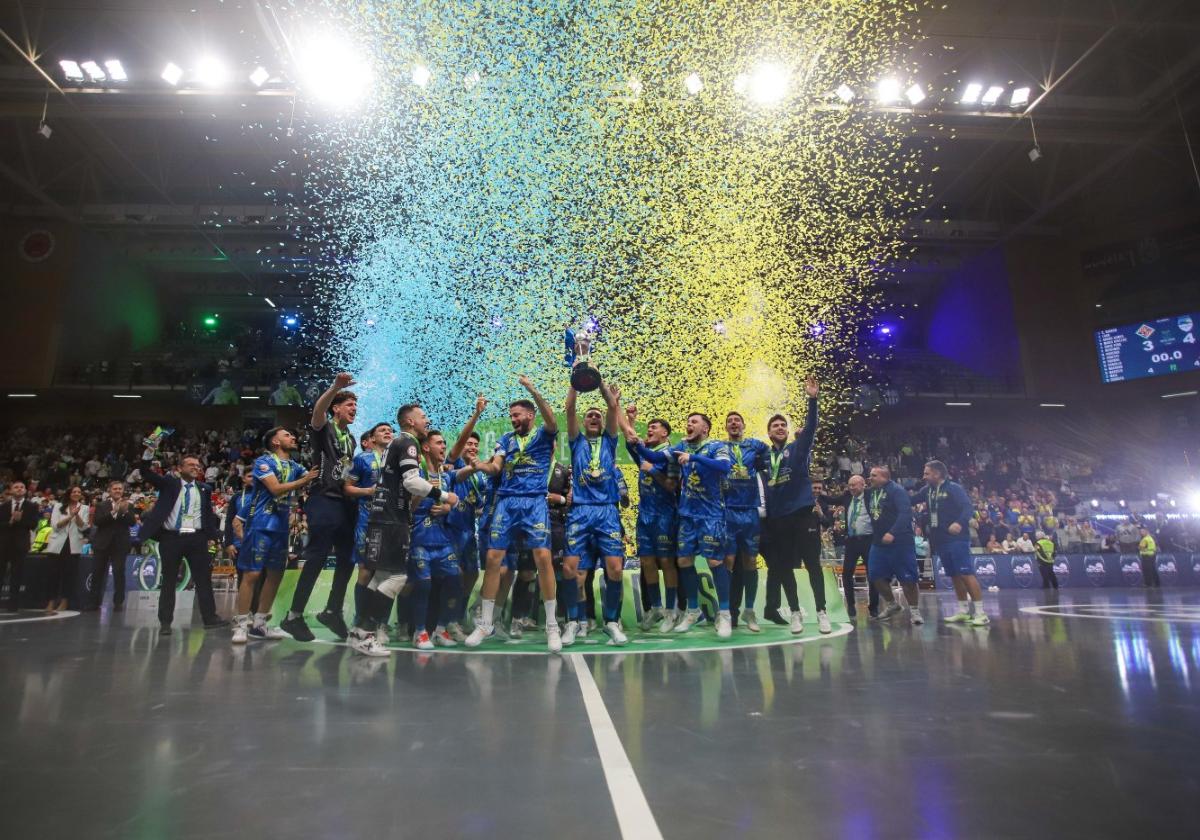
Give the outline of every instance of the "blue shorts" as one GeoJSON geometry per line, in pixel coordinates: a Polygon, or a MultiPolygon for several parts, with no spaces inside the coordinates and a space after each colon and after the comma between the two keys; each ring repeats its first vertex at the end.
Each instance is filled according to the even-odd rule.
{"type": "Polygon", "coordinates": [[[451,546],[430,547],[412,546],[409,553],[408,568],[409,575],[421,580],[428,580],[432,577],[446,577],[457,576],[461,574],[457,556],[451,546]]]}
{"type": "Polygon", "coordinates": [[[624,546],[621,534],[621,526],[618,507],[614,505],[574,505],[569,514],[567,529],[567,541],[566,556],[579,558],[578,570],[585,571],[595,568],[608,556],[624,558],[624,546]]]}
{"type": "Polygon", "coordinates": [[[952,576],[963,576],[976,574],[969,541],[956,540],[947,542],[938,546],[935,553],[940,560],[945,574],[952,576]]]}
{"type": "Polygon", "coordinates": [[[757,509],[726,509],[726,536],[724,548],[724,556],[747,554],[752,557],[756,557],[759,552],[759,548],[761,525],[757,509]]]}
{"type": "Polygon", "coordinates": [[[262,531],[251,530],[245,533],[237,558],[237,568],[243,571],[282,570],[286,568],[288,553],[288,534],[284,532],[262,531]]]}
{"type": "Polygon", "coordinates": [[[471,534],[460,540],[455,547],[455,552],[458,557],[460,567],[464,572],[468,569],[480,569],[481,555],[476,537],[471,534]]]}
{"type": "Polygon", "coordinates": [[[726,530],[724,518],[718,519],[697,519],[680,515],[677,540],[677,557],[687,557],[702,556],[709,560],[723,560],[726,530]]]}
{"type": "Polygon", "coordinates": [[[868,560],[868,573],[872,580],[883,579],[890,580],[893,576],[901,582],[909,583],[918,581],[918,570],[915,545],[911,536],[897,541],[889,545],[873,544],[870,549],[868,560]]]}
{"type": "Polygon", "coordinates": [[[524,539],[523,547],[533,550],[550,548],[550,533],[547,501],[544,495],[534,496],[503,496],[498,499],[488,533],[489,550],[506,550],[518,539],[524,539]]]}
{"type": "Polygon", "coordinates": [[[356,523],[352,556],[353,563],[357,566],[364,566],[366,562],[367,528],[368,523],[366,515],[360,515],[356,523]]]}
{"type": "Polygon", "coordinates": [[[640,557],[674,557],[676,552],[677,528],[677,514],[673,511],[644,513],[639,511],[636,529],[638,552],[640,557]]]}

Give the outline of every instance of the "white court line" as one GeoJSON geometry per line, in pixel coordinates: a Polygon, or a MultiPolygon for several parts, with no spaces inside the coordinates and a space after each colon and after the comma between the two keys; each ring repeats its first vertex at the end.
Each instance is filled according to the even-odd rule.
{"type": "Polygon", "coordinates": [[[81,614],[77,611],[66,610],[52,614],[47,614],[18,618],[4,618],[0,619],[0,627],[10,624],[34,622],[46,621],[74,617],[81,614]]]}
{"type": "MultiPolygon", "coordinates": [[[[1021,607],[1020,612],[1039,615],[1093,619],[1112,621],[1135,621],[1157,623],[1200,623],[1200,613],[1192,613],[1161,615],[1140,615],[1120,612],[1100,613],[1079,612],[1067,611],[1073,608],[1060,606],[1056,607],[1048,606],[1037,606],[1021,607]]],[[[1079,609],[1086,606],[1101,609],[1100,605],[1079,605],[1079,609]]],[[[1120,610],[1120,607],[1113,607],[1114,610],[1120,610]]]]}
{"type": "Polygon", "coordinates": [[[569,656],[578,679],[608,788],[623,840],[662,840],[662,836],[647,801],[583,655],[572,652],[569,656]]]}

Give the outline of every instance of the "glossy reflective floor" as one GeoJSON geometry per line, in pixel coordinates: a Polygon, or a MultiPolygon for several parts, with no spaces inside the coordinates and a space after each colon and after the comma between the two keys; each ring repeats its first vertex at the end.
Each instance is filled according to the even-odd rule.
{"type": "MultiPolygon", "coordinates": [[[[985,631],[942,625],[932,616],[954,605],[945,595],[924,595],[925,627],[859,625],[849,636],[789,646],[727,651],[584,658],[663,837],[978,838],[1200,837],[1200,591],[1074,591],[1049,602],[1039,591],[988,595],[993,624],[985,631]]],[[[399,653],[387,660],[363,660],[338,647],[283,642],[232,648],[226,634],[184,629],[160,639],[150,613],[103,614],[0,626],[0,836],[57,838],[398,837],[619,837],[621,833],[572,659],[399,653]]]]}

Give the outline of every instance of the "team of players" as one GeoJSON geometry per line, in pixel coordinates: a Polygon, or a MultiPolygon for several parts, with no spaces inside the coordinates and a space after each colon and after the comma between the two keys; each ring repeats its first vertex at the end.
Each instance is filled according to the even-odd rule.
{"type": "MultiPolygon", "coordinates": [[[[571,463],[568,471],[553,461],[559,431],[554,411],[526,376],[519,380],[530,396],[508,406],[512,431],[500,437],[490,458],[481,459],[475,426],[487,403],[482,397],[451,451],[418,404],[403,405],[396,414],[400,432],[381,422],[361,437],[363,451],[354,457],[343,406],[352,399],[350,375],[340,374],[320,407],[334,414],[341,492],[352,509],[353,561],[358,569],[353,628],[327,610],[317,617],[358,652],[375,657],[389,654],[386,626],[396,597],[405,593],[415,648],[478,646],[495,634],[499,611],[514,579],[513,633],[525,627],[534,572],[542,595],[548,649],[556,653],[588,631],[583,584],[602,569],[602,627],[613,645],[628,643],[621,621],[624,549],[618,508],[622,487],[617,462],[618,431],[639,470],[638,547],[649,606],[640,628],[665,633],[686,633],[701,620],[696,557],[707,560],[717,597],[716,636],[730,638],[735,614],[748,632],[761,631],[755,611],[760,550],[769,567],[766,617],[802,632],[805,616],[799,607],[793,570],[806,567],[815,600],[819,632],[831,633],[820,561],[820,536],[808,468],[817,424],[818,383],[809,379],[807,420],[789,443],[787,419],[778,414],[768,422],[769,443],[746,437],[742,415],[732,411],[726,418],[727,440],[712,440],[710,418],[697,412],[687,416],[684,439],[670,446],[668,421],[650,419],[644,440],[635,433],[636,407],[620,408],[620,391],[603,383],[604,410],[590,407],[579,422],[575,389],[569,389],[565,409],[571,463]],[[472,633],[464,632],[466,602],[480,568],[484,574],[472,633]],[[779,590],[787,597],[791,615],[783,616],[779,590]]],[[[233,640],[313,637],[294,608],[278,630],[265,624],[286,562],[287,523],[294,492],[318,477],[289,458],[296,438],[280,427],[264,436],[265,453],[253,466],[254,488],[238,512],[240,588],[233,640]]],[[[894,576],[904,588],[914,623],[919,623],[910,495],[876,467],[865,511],[874,529],[868,567],[879,593],[889,604],[880,617],[888,619],[902,611],[890,588],[894,576]]],[[[930,505],[936,545],[939,537],[960,594],[979,602],[978,583],[956,562],[961,501],[936,461],[917,500],[930,505]]]]}

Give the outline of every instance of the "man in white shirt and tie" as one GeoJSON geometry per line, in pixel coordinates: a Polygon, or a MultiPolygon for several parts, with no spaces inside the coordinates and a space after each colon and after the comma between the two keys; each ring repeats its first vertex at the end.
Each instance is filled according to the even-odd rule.
{"type": "MultiPolygon", "coordinates": [[[[865,480],[862,475],[854,474],[847,481],[847,492],[839,496],[820,496],[819,503],[827,509],[836,506],[844,507],[846,541],[843,565],[842,580],[848,616],[852,618],[856,617],[856,605],[854,583],[855,570],[860,560],[866,566],[873,530],[868,505],[865,480]]],[[[877,615],[879,594],[869,585],[869,615],[877,615]]]]}

